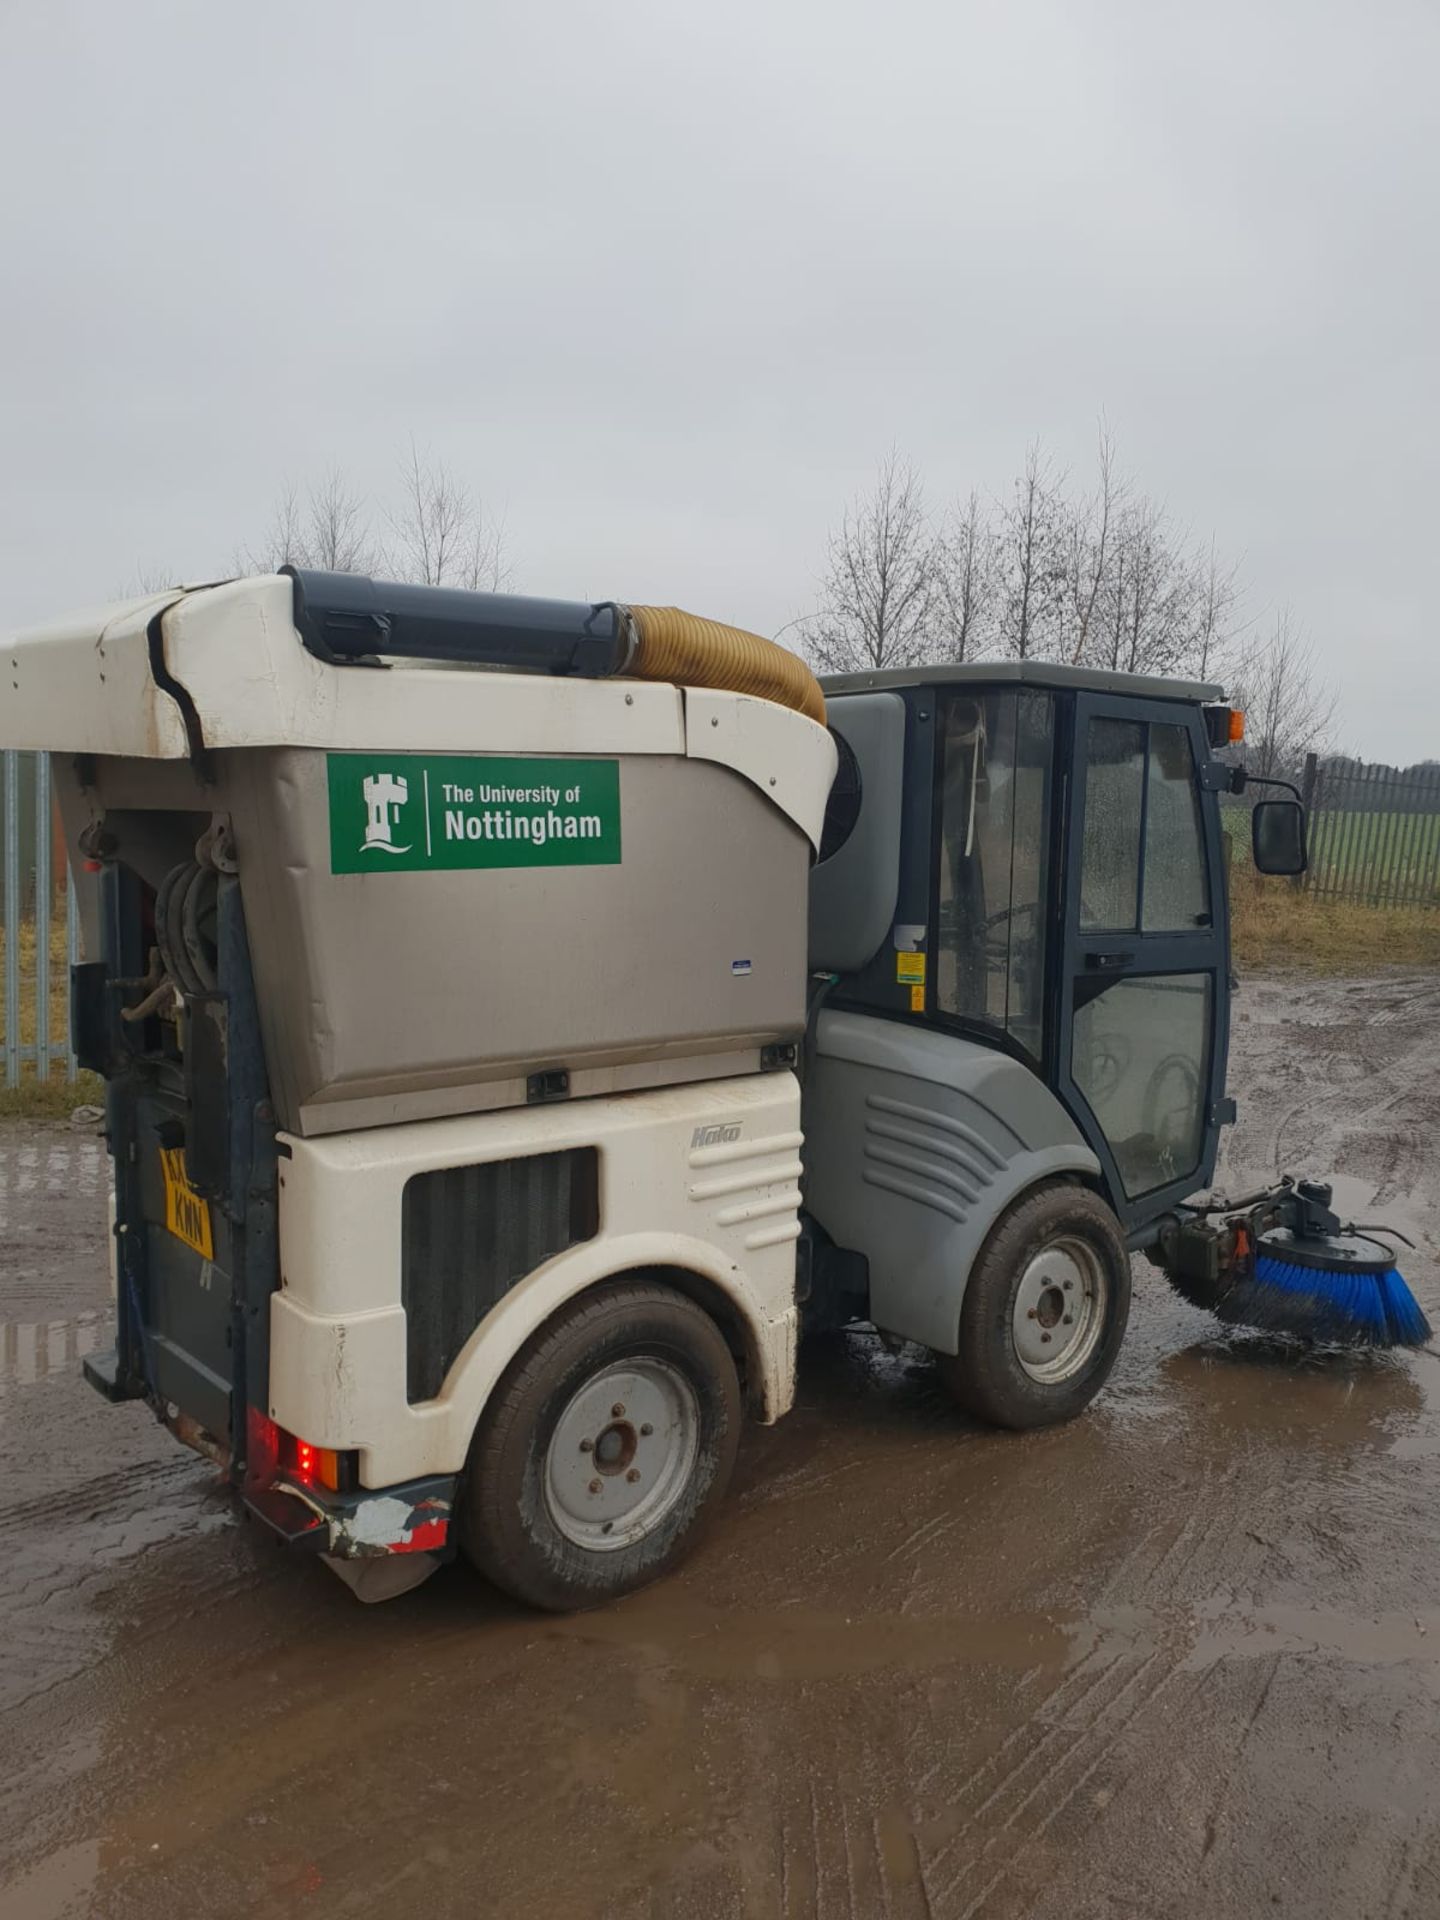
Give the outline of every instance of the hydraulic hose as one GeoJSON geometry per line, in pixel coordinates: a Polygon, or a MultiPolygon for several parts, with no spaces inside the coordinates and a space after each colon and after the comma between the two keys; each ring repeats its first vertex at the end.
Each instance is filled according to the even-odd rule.
{"type": "Polygon", "coordinates": [[[746,693],[786,706],[823,726],[826,719],[824,698],[816,677],[798,657],[767,638],[670,607],[628,607],[635,631],[636,649],[622,671],[630,677],[746,693]]]}

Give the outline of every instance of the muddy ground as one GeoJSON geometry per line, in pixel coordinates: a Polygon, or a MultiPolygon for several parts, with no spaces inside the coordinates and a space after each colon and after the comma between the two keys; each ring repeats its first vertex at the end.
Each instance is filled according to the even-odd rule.
{"type": "MultiPolygon", "coordinates": [[[[678,1577],[609,1611],[565,1621],[524,1615],[458,1568],[388,1606],[364,1609],[323,1568],[288,1558],[238,1518],[207,1472],[132,1408],[108,1409],[80,1382],[78,1356],[107,1338],[99,1142],[10,1125],[0,1147],[0,1916],[178,1915],[803,1916],[1088,1920],[1088,1916],[1434,1916],[1440,1905],[1440,1358],[1298,1359],[1215,1331],[1139,1262],[1131,1336],[1111,1388],[1079,1424],[1026,1438],[979,1431],[953,1415],[918,1356],[890,1358],[860,1335],[806,1353],[798,1411],[749,1440],[719,1529],[678,1577]]],[[[1409,1277],[1440,1319],[1440,977],[1324,983],[1248,983],[1237,997],[1230,1174],[1344,1167],[1347,1202],[1421,1240],[1409,1277]]]]}

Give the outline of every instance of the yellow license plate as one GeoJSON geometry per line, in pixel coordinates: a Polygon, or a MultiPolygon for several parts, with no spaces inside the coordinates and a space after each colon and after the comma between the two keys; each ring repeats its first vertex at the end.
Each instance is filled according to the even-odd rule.
{"type": "Polygon", "coordinates": [[[209,1207],[188,1180],[183,1149],[162,1149],[161,1160],[165,1185],[167,1229],[206,1260],[213,1260],[213,1243],[209,1207]]]}

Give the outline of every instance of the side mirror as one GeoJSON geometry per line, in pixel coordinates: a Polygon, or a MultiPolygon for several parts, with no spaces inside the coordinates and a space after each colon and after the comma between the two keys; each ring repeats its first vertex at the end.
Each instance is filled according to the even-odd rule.
{"type": "Polygon", "coordinates": [[[1257,802],[1252,813],[1252,845],[1254,866],[1258,872],[1271,875],[1296,876],[1305,872],[1307,866],[1306,823],[1303,807],[1294,799],[1274,799],[1257,802]]]}

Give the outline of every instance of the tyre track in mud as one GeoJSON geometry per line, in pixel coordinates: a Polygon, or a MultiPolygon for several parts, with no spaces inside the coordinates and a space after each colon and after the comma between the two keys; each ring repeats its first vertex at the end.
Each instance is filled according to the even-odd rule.
{"type": "MultiPolygon", "coordinates": [[[[1180,1712],[1203,1705],[1209,1670],[1191,1673],[1193,1637],[1182,1629],[1149,1650],[1096,1652],[1030,1709],[999,1750],[951,1794],[944,1812],[898,1823],[913,1848],[907,1882],[923,1890],[915,1910],[929,1915],[1050,1912],[1052,1902],[1025,1868],[1097,1776],[1106,1776],[1105,1802],[1122,1792],[1145,1767],[1146,1723],[1156,1720],[1173,1694],[1180,1712]]],[[[1241,1099],[1252,1118],[1232,1145],[1231,1163],[1260,1176],[1291,1167],[1325,1173],[1334,1162],[1376,1209],[1401,1200],[1433,1249],[1435,1159],[1425,1149],[1439,1107],[1440,1052],[1434,1020],[1440,992],[1427,980],[1420,991],[1382,998],[1372,1018],[1354,1021],[1351,984],[1338,986],[1333,1005],[1347,1017],[1305,1022],[1325,1049],[1314,1059],[1290,1034],[1265,1033],[1289,1021],[1290,997],[1277,995],[1273,1023],[1260,1023],[1262,1045],[1242,1061],[1260,1096],[1241,1099]],[[1267,1067],[1282,1048],[1288,1068],[1272,1076],[1284,1092],[1299,1078],[1308,1083],[1275,1117],[1267,1067]],[[1290,1143],[1303,1140],[1308,1165],[1296,1167],[1290,1143]],[[1405,1067],[1398,1087],[1386,1078],[1405,1067]]],[[[1367,1461],[1305,1487],[1300,1477],[1312,1462],[1270,1437],[1221,1464],[1203,1461],[1198,1480],[1117,1558],[1100,1590],[1111,1607],[1147,1608],[1152,1632],[1169,1611],[1183,1621],[1186,1601],[1218,1594],[1239,1623],[1247,1617],[1244,1602],[1274,1585],[1363,1586],[1372,1568],[1363,1537],[1346,1506],[1373,1494],[1367,1461]]],[[[1251,1698],[1230,1737],[1211,1759],[1215,1784],[1195,1855],[1195,1868],[1213,1879],[1229,1848],[1234,1795],[1226,1769],[1267,1733],[1277,1680],[1300,1655],[1276,1653],[1250,1680],[1251,1698]]],[[[1426,1879],[1433,1885],[1435,1816],[1418,1814],[1394,1871],[1375,1860],[1389,1911],[1404,1911],[1407,1889],[1426,1879]]],[[[1328,1373],[1317,1369],[1317,1390],[1373,1393],[1378,1416],[1362,1415],[1350,1439],[1383,1440],[1384,1384],[1410,1364],[1358,1366],[1354,1383],[1345,1381],[1345,1362],[1328,1373]]],[[[922,1557],[956,1522],[934,1515],[890,1550],[889,1558],[922,1557]]],[[[940,1759],[912,1783],[914,1801],[922,1809],[948,1763],[940,1759]]],[[[1198,1369],[1226,1366],[1234,1341],[1214,1340],[1215,1358],[1197,1360],[1198,1369]]],[[[891,1888],[877,1912],[912,1910],[891,1888]]],[[[1361,1859],[1379,1850],[1367,1835],[1355,1838],[1361,1859]]],[[[1433,1305],[1433,1263],[1415,1275],[1422,1294],[1429,1278],[1433,1305]]],[[[1176,1911],[1204,1911],[1191,1895],[1176,1911]]],[[[1302,1377],[1296,1418],[1308,1399],[1302,1377]]]]}
{"type": "Polygon", "coordinates": [[[1437,1196],[1419,1191],[1425,1176],[1435,1179],[1436,1131],[1440,1121],[1440,981],[1426,972],[1367,980],[1324,980],[1240,990],[1236,998],[1234,1044],[1243,1054],[1247,1083],[1237,1127],[1224,1138],[1221,1170],[1237,1187],[1245,1174],[1337,1169],[1369,1187],[1372,1205],[1410,1207],[1433,1218],[1437,1196]]]}
{"type": "MultiPolygon", "coordinates": [[[[54,1125],[26,1132],[11,1122],[0,1127],[0,1241],[8,1261],[0,1297],[0,1617],[5,1653],[0,1662],[0,1711],[18,1708],[94,1666],[109,1644],[107,1598],[132,1566],[175,1543],[233,1525],[233,1509],[216,1493],[214,1472],[180,1448],[143,1409],[108,1407],[80,1378],[81,1361],[114,1341],[104,1239],[107,1163],[102,1140],[54,1125]]],[[[175,1592],[175,1609],[163,1608],[147,1630],[162,1635],[183,1609],[190,1612],[234,1586],[234,1569],[217,1553],[200,1587],[175,1592]]]]}
{"type": "MultiPolygon", "coordinates": [[[[955,1417],[920,1358],[856,1337],[807,1349],[795,1415],[747,1438],[737,1488],[707,1545],[678,1576],[618,1607],[563,1622],[514,1614],[459,1571],[385,1609],[359,1610],[321,1572],[263,1551],[194,1464],[132,1410],[104,1408],[61,1366],[0,1392],[0,1441],[40,1484],[0,1479],[0,1614],[23,1597],[40,1690],[0,1717],[0,1748],[16,1758],[0,1789],[0,1892],[95,1856],[81,1912],[368,1915],[422,1898],[435,1914],[674,1920],[1073,1920],[1106,1914],[1204,1920],[1263,1912],[1291,1920],[1424,1920],[1440,1910],[1440,1545],[1433,1517],[1440,1461],[1440,1362],[1300,1355],[1218,1330],[1138,1262],[1132,1332],[1111,1387],[1085,1419],[1049,1434],[993,1435],[955,1417]],[[52,1472],[28,1438],[35,1424],[63,1441],[52,1472]],[[53,1509],[61,1547],[35,1543],[53,1509]],[[68,1624],[44,1646],[46,1615],[68,1624]]],[[[1346,1206],[1385,1208],[1423,1244],[1406,1271],[1429,1308],[1440,1306],[1434,1117],[1440,1113],[1440,981],[1392,975],[1372,982],[1258,982],[1237,994],[1231,1087],[1241,1105],[1224,1164],[1233,1189],[1276,1169],[1346,1175],[1346,1206]]],[[[35,1325],[103,1312],[103,1279],[79,1290],[61,1255],[26,1266],[35,1325]]]]}

